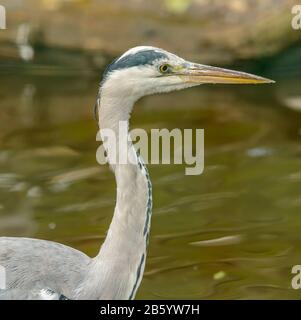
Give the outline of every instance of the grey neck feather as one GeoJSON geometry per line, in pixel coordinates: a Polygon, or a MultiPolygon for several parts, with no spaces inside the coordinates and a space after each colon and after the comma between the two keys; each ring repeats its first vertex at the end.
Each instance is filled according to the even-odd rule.
{"type": "MultiPolygon", "coordinates": [[[[152,208],[152,198],[151,185],[148,173],[146,167],[130,141],[127,146],[128,153],[137,158],[137,164],[111,164],[110,158],[113,151],[109,144],[104,144],[107,154],[108,161],[115,175],[117,187],[117,196],[115,209],[113,218],[108,231],[107,236],[97,256],[93,261],[91,268],[87,276],[87,281],[81,294],[82,297],[89,298],[88,294],[89,290],[99,295],[99,299],[133,299],[141,281],[143,275],[145,264],[152,208]]],[[[115,98],[102,92],[99,105],[99,124],[101,129],[108,128],[114,131],[117,138],[119,131],[118,125],[119,121],[129,121],[131,111],[135,101],[127,99],[115,98]]],[[[118,149],[118,138],[117,140],[117,151],[118,149]]]]}

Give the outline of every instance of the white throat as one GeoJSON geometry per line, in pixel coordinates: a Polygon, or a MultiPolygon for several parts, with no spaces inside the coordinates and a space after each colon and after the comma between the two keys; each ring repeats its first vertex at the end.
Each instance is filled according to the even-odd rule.
{"type": "MultiPolygon", "coordinates": [[[[109,144],[104,144],[107,154],[108,161],[115,175],[117,187],[117,195],[114,215],[105,240],[98,255],[94,260],[86,280],[85,284],[80,292],[80,297],[89,299],[89,293],[92,292],[97,295],[99,299],[134,299],[137,290],[142,279],[145,265],[147,245],[148,241],[152,208],[152,200],[151,185],[147,170],[142,160],[137,154],[133,145],[130,141],[127,145],[129,155],[133,157],[137,157],[137,164],[119,164],[111,163],[110,156],[113,151],[109,144]],[[88,284],[89,279],[98,279],[97,283],[88,284]]],[[[119,121],[129,121],[131,112],[136,98],[125,97],[121,94],[115,92],[111,92],[108,87],[101,88],[99,107],[99,125],[101,129],[109,129],[114,131],[117,138],[119,135],[119,121]]],[[[117,141],[117,151],[118,149],[118,139],[117,141]]]]}

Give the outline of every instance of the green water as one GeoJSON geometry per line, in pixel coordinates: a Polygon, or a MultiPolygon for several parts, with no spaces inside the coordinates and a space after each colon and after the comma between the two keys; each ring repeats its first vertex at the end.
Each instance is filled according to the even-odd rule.
{"type": "MultiPolygon", "coordinates": [[[[200,299],[301,298],[301,291],[291,289],[291,267],[301,263],[301,140],[301,104],[300,79],[287,79],[274,85],[256,86],[205,86],[164,95],[145,98],[136,105],[131,127],[150,128],[205,128],[205,170],[201,176],[185,176],[183,165],[150,165],[149,169],[154,189],[154,210],[149,251],[145,275],[137,297],[141,299],[182,298],[200,299]]],[[[115,195],[114,177],[107,167],[96,164],[95,154],[98,146],[95,137],[97,128],[92,113],[98,84],[96,79],[74,76],[70,77],[10,75],[1,74],[0,82],[0,235],[36,237],[61,242],[79,249],[92,256],[97,253],[112,217],[115,195]]]]}

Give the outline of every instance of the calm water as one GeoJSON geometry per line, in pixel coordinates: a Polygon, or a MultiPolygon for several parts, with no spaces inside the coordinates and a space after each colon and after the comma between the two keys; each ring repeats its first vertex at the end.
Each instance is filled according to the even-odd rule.
{"type": "MultiPolygon", "coordinates": [[[[145,98],[136,106],[131,127],[152,128],[205,128],[205,172],[200,176],[184,176],[184,165],[153,165],[149,167],[154,189],[154,211],[149,252],[145,276],[138,294],[140,299],[181,298],[203,299],[300,298],[301,292],[291,289],[291,266],[301,263],[301,143],[301,102],[300,79],[286,79],[274,85],[262,86],[205,86],[171,94],[145,98]]],[[[1,74],[0,82],[0,235],[36,237],[62,242],[92,255],[97,253],[112,217],[115,194],[114,177],[106,166],[98,166],[95,159],[97,144],[95,137],[97,128],[92,113],[97,87],[97,80],[75,76],[70,77],[10,75],[1,74]]]]}

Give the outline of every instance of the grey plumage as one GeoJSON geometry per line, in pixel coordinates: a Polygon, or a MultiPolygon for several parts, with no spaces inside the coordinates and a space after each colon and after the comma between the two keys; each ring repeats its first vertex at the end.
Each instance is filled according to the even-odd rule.
{"type": "Polygon", "coordinates": [[[68,297],[74,297],[76,287],[81,281],[89,268],[92,259],[79,251],[58,243],[43,240],[23,238],[5,238],[0,238],[0,263],[6,270],[6,285],[8,289],[4,295],[4,291],[0,294],[0,298],[4,299],[5,294],[9,296],[13,295],[15,298],[22,299],[25,297],[35,296],[37,291],[48,288],[59,294],[63,294],[68,297]],[[30,276],[27,274],[30,270],[30,276]]]}
{"type": "Polygon", "coordinates": [[[14,289],[0,290],[0,300],[69,300],[68,298],[61,294],[50,289],[46,288],[47,289],[32,289],[28,290],[24,289],[14,289]]]}

